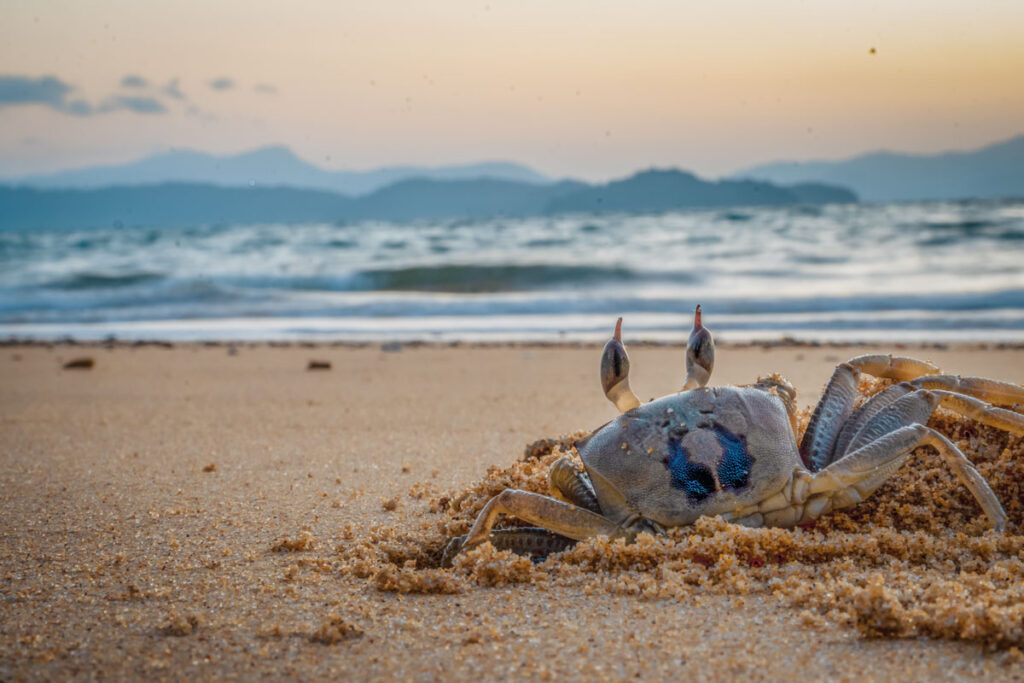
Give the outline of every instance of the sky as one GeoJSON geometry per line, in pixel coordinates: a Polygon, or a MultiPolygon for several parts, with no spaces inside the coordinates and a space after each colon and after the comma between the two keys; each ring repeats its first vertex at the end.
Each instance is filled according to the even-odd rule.
{"type": "Polygon", "coordinates": [[[675,166],[712,178],[778,159],[835,159],[879,149],[924,153],[976,147],[1024,133],[1024,4],[1021,0],[941,1],[721,0],[713,3],[678,0],[428,0],[176,0],[172,3],[124,0],[0,0],[0,175],[9,176],[96,164],[124,162],[171,149],[189,148],[226,155],[270,144],[285,144],[306,160],[331,169],[361,169],[408,163],[436,165],[498,159],[518,161],[550,175],[601,181],[652,166],[675,166]]]}

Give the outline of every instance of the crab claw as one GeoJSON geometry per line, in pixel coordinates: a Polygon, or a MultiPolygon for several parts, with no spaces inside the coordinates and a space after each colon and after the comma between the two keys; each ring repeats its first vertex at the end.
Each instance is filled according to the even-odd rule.
{"type": "Polygon", "coordinates": [[[600,372],[602,387],[607,398],[616,405],[620,412],[625,412],[640,405],[640,401],[630,388],[628,376],[630,367],[628,355],[621,339],[621,333],[622,317],[617,320],[614,335],[606,344],[602,353],[600,372]]]}
{"type": "Polygon", "coordinates": [[[714,365],[714,342],[710,331],[702,325],[701,306],[697,305],[695,313],[694,324],[688,341],[686,353],[686,379],[683,387],[683,391],[705,386],[709,381],[714,365]]]}

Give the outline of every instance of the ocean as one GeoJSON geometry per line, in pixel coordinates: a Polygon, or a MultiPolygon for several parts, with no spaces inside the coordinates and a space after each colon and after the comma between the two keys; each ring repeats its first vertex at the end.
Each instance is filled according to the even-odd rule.
{"type": "Polygon", "coordinates": [[[122,226],[79,231],[18,230],[0,233],[0,339],[239,340],[506,342],[604,341],[621,315],[626,341],[684,342],[696,303],[703,306],[705,323],[720,341],[780,340],[899,342],[1024,342],[1024,199],[695,210],[643,215],[568,215],[538,218],[322,224],[210,225],[168,229],[122,226]]]}

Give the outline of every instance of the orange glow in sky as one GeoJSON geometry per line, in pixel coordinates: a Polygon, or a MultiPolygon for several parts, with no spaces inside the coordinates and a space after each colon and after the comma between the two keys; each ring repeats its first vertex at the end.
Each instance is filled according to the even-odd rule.
{"type": "Polygon", "coordinates": [[[719,2],[564,0],[369,2],[247,0],[235,2],[204,0],[152,3],[135,0],[0,0],[0,76],[61,79],[93,112],[78,116],[45,103],[0,102],[0,175],[127,160],[176,146],[226,154],[268,144],[286,144],[311,162],[334,168],[363,168],[402,163],[440,164],[488,159],[518,160],[551,175],[603,180],[652,165],[678,166],[712,177],[768,160],[844,157],[879,148],[917,152],[972,148],[1024,132],[1024,1],[971,2],[917,1],[859,3],[738,0],[719,2]],[[155,99],[165,111],[148,114],[110,104],[119,96],[155,99]],[[122,85],[125,76],[137,76],[136,86],[122,85]]]}

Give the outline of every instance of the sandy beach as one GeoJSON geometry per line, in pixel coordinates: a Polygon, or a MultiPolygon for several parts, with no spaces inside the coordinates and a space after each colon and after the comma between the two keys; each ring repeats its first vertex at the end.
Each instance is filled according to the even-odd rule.
{"type": "MultiPolygon", "coordinates": [[[[511,468],[531,442],[598,427],[616,414],[601,392],[597,372],[600,348],[591,346],[176,346],[33,345],[0,347],[0,680],[91,678],[236,679],[276,677],[372,680],[559,679],[790,679],[937,680],[984,676],[991,681],[1024,677],[1024,621],[993,636],[944,637],[923,615],[900,638],[876,637],[827,605],[845,595],[795,597],[794,581],[825,571],[821,592],[845,570],[863,577],[857,596],[886,565],[837,556],[817,564],[801,559],[717,574],[718,557],[692,582],[645,565],[639,549],[632,569],[623,553],[603,572],[580,549],[574,559],[531,566],[500,557],[487,575],[484,556],[453,570],[426,569],[410,538],[444,529],[452,495],[483,481],[489,467],[511,468]],[[395,569],[383,571],[380,557],[358,557],[391,543],[395,569]],[[93,358],[92,369],[62,369],[65,362],[93,358]],[[766,589],[772,571],[792,582],[766,589]],[[311,360],[330,364],[330,369],[308,370],[311,360]]],[[[897,558],[891,575],[934,572],[939,593],[962,570],[979,575],[998,564],[1000,573],[981,576],[1005,605],[988,612],[1017,622],[1022,581],[1020,503],[1003,500],[1012,518],[1006,541],[991,541],[978,508],[968,509],[958,533],[993,544],[957,555],[943,531],[914,526],[915,542],[950,554],[938,560],[897,558]]],[[[801,406],[813,405],[836,363],[878,347],[719,345],[713,384],[747,383],[766,373],[780,371],[798,388],[801,406]]],[[[946,371],[1024,383],[1024,349],[988,347],[911,348],[883,349],[932,360],[946,371]]],[[[632,384],[643,399],[677,391],[684,375],[682,347],[631,346],[632,384]]],[[[863,518],[874,544],[898,535],[865,513],[816,532],[858,538],[854,522],[863,518]]],[[[810,531],[744,537],[803,549],[816,542],[810,531]]],[[[1022,447],[1020,437],[991,437],[984,431],[1011,465],[1022,447]]],[[[955,513],[908,497],[922,517],[955,513]]],[[[726,539],[731,532],[711,523],[699,532],[705,539],[726,539]]],[[[969,500],[958,490],[940,500],[969,500]]]]}

